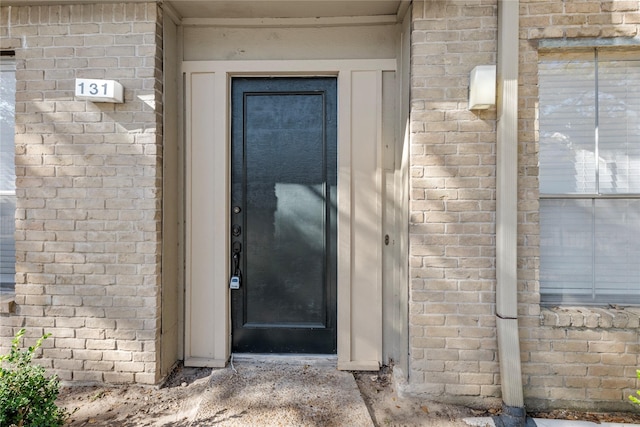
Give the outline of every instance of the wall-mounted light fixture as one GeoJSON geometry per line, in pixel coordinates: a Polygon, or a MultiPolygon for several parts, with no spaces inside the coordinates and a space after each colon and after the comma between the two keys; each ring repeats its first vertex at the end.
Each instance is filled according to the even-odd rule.
{"type": "Polygon", "coordinates": [[[480,65],[473,68],[470,74],[469,95],[469,110],[487,109],[496,104],[496,65],[480,65]]]}

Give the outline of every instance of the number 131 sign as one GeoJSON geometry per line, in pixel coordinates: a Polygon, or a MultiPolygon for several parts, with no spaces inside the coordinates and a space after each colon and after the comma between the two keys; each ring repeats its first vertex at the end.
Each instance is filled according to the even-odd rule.
{"type": "Polygon", "coordinates": [[[121,84],[113,80],[89,79],[76,79],[75,86],[75,93],[76,99],[98,102],[123,103],[123,88],[121,84]]]}

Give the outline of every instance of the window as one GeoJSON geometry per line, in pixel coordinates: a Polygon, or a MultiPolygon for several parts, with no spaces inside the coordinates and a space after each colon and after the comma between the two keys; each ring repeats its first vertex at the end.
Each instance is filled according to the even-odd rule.
{"type": "Polygon", "coordinates": [[[15,96],[16,86],[14,58],[3,55],[0,59],[0,293],[13,292],[15,283],[15,239],[14,235],[15,229],[15,166],[14,162],[15,154],[14,142],[15,122],[15,96]]]}
{"type": "Polygon", "coordinates": [[[540,277],[541,301],[548,304],[571,303],[604,305],[613,303],[640,304],[640,53],[618,52],[596,49],[581,53],[543,55],[539,65],[540,199],[540,277]]]}

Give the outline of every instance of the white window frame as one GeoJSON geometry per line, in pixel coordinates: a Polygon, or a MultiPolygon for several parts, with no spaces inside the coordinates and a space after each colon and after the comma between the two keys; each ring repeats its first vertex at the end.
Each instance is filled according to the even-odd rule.
{"type": "MultiPolygon", "coordinates": [[[[599,129],[606,118],[601,116],[598,84],[599,80],[598,66],[608,60],[600,60],[599,53],[606,55],[607,49],[593,48],[594,75],[594,112],[593,135],[595,146],[593,164],[595,168],[595,187],[593,192],[581,192],[576,188],[576,192],[544,192],[543,151],[545,146],[542,142],[544,129],[542,108],[544,108],[542,94],[540,101],[540,270],[540,291],[541,303],[547,305],[569,304],[592,305],[605,305],[610,304],[633,305],[640,304],[640,273],[635,294],[605,294],[606,287],[598,285],[597,271],[598,265],[602,265],[605,251],[595,249],[615,242],[616,237],[606,240],[601,231],[611,224],[599,227],[601,217],[596,211],[604,206],[611,208],[625,204],[633,206],[625,211],[625,215],[635,217],[638,213],[635,207],[640,204],[640,192],[601,190],[600,183],[601,174],[605,174],[599,154],[599,129]],[[578,288],[583,290],[587,287],[579,285],[582,280],[591,287],[591,294],[573,292],[565,285],[560,285],[546,274],[555,267],[561,266],[560,258],[556,257],[559,253],[566,254],[562,249],[552,256],[546,249],[557,249],[551,246],[545,246],[545,240],[553,241],[554,233],[558,236],[584,240],[581,244],[573,241],[573,247],[578,248],[582,243],[591,245],[581,254],[579,250],[572,253],[585,259],[591,256],[591,271],[573,271],[569,268],[563,277],[571,277],[578,288]],[[556,209],[554,215],[560,209],[565,213],[570,206],[575,206],[574,211],[583,215],[583,221],[590,211],[590,225],[587,219],[584,224],[589,226],[579,229],[580,221],[572,222],[572,217],[559,226],[559,220],[548,213],[551,209],[556,209]],[[590,285],[585,278],[591,274],[590,285]],[[571,227],[577,227],[578,231],[570,231],[571,227]],[[567,206],[553,208],[562,204],[567,206]]],[[[541,55],[541,63],[547,61],[570,61],[571,54],[566,54],[567,60],[555,55],[551,56],[541,55]]],[[[640,60],[640,55],[637,49],[629,52],[629,58],[635,61],[640,60]]],[[[634,254],[640,251],[640,238],[632,252],[634,254]]],[[[540,92],[543,92],[544,79],[540,78],[540,92]]],[[[615,261],[609,272],[616,274],[615,261]]],[[[632,273],[636,270],[621,271],[623,275],[632,273]]],[[[635,140],[640,143],[640,132],[635,140]]],[[[631,243],[627,246],[633,248],[635,244],[631,243]]],[[[627,262],[628,268],[632,264],[627,262]]]]}
{"type": "MultiPolygon", "coordinates": [[[[7,56],[4,51],[3,54],[0,58],[0,73],[13,72],[15,81],[15,59],[12,52],[7,56]]],[[[12,294],[15,289],[15,280],[10,282],[6,282],[6,276],[11,273],[6,273],[3,265],[2,274],[0,278],[0,294],[12,294]]],[[[11,197],[15,197],[16,193],[15,188],[15,182],[13,188],[14,189],[4,189],[0,187],[0,198],[11,197]]],[[[15,160],[13,163],[5,165],[5,164],[0,165],[2,168],[9,167],[15,168],[15,160]]],[[[12,100],[0,100],[0,102],[6,101],[10,103],[15,107],[15,98],[12,100]]],[[[6,237],[3,230],[1,235],[0,233],[0,238],[4,240],[6,237]]],[[[6,245],[2,242],[1,250],[6,250],[6,245]]],[[[6,260],[8,254],[1,254],[3,259],[6,260]]],[[[15,122],[15,108],[14,110],[14,124],[15,122]]],[[[7,225],[3,223],[2,226],[3,228],[7,225]]],[[[13,243],[15,244],[15,238],[13,243]]],[[[14,276],[15,274],[15,268],[14,270],[14,276]]]]}

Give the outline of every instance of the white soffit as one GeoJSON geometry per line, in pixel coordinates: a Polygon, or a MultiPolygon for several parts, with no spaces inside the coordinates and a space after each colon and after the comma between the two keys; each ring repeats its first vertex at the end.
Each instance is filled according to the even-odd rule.
{"type": "Polygon", "coordinates": [[[402,4],[409,2],[400,0],[286,0],[282,1],[260,0],[225,0],[221,1],[195,0],[173,0],[168,2],[181,18],[278,18],[320,18],[354,16],[374,16],[389,15],[394,16],[398,14],[402,4]]]}
{"type": "MultiPolygon", "coordinates": [[[[317,18],[393,16],[402,19],[412,0],[164,0],[155,0],[160,4],[167,4],[179,19],[247,19],[308,18],[317,18]]],[[[43,5],[80,4],[98,4],[121,3],[123,1],[109,0],[1,0],[2,6],[43,5]]],[[[129,0],[128,3],[140,3],[148,0],[129,0]]]]}

